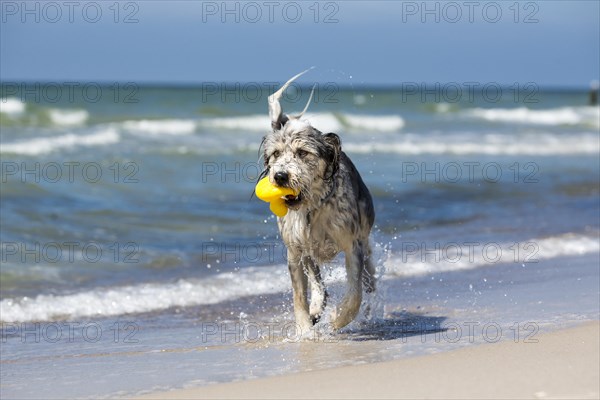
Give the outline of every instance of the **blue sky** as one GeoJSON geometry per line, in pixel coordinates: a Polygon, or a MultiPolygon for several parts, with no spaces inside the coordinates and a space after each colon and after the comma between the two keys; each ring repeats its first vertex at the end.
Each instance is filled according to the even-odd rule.
{"type": "Polygon", "coordinates": [[[333,81],[345,84],[399,84],[405,82],[497,82],[503,84],[534,82],[541,86],[587,87],[590,81],[600,77],[600,1],[551,1],[525,2],[505,1],[441,2],[383,1],[294,2],[264,1],[249,2],[143,1],[118,3],[118,14],[113,2],[78,2],[70,9],[61,1],[50,4],[31,1],[26,3],[1,0],[0,77],[3,81],[131,81],[139,83],[196,83],[206,81],[246,82],[251,81],[279,81],[310,66],[318,67],[311,74],[310,81],[333,81]]]}

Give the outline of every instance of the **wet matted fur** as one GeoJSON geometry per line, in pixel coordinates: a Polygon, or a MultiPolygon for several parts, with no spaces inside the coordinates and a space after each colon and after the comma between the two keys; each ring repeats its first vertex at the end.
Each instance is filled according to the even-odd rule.
{"type": "Polygon", "coordinates": [[[284,217],[278,218],[278,225],[283,241],[287,247],[288,267],[291,275],[295,320],[302,333],[308,332],[321,316],[326,305],[327,295],[321,276],[319,265],[332,260],[339,252],[344,252],[347,277],[347,291],[332,315],[333,329],[340,329],[352,321],[358,313],[362,299],[362,285],[368,293],[375,290],[374,266],[371,260],[369,237],[375,215],[371,196],[359,173],[347,155],[343,152],[339,136],[334,133],[324,134],[301,118],[305,110],[297,117],[283,114],[279,101],[286,88],[305,71],[292,78],[275,93],[269,97],[269,111],[273,131],[265,136],[261,145],[265,168],[262,176],[268,175],[271,182],[279,186],[292,188],[299,191],[298,197],[288,196],[286,202],[289,211],[284,217]],[[309,281],[311,292],[310,307],[308,303],[308,285],[309,281]]]}

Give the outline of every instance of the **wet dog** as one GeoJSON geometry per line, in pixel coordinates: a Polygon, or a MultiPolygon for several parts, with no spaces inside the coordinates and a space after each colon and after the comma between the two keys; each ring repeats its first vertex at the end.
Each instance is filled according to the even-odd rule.
{"type": "Polygon", "coordinates": [[[305,71],[292,78],[268,98],[272,132],[264,137],[261,146],[265,169],[261,178],[267,175],[273,184],[294,189],[298,192],[298,196],[288,195],[285,201],[288,212],[284,217],[278,218],[278,226],[283,240],[287,248],[288,266],[292,280],[294,312],[297,326],[304,333],[309,331],[322,315],[327,301],[327,295],[320,272],[320,265],[332,260],[338,253],[344,252],[347,277],[347,291],[332,315],[333,329],[339,329],[350,323],[357,315],[361,306],[363,285],[367,293],[375,290],[375,272],[371,257],[369,238],[375,215],[371,196],[359,173],[347,155],[343,152],[340,137],[334,133],[324,134],[301,118],[306,109],[298,116],[283,114],[280,101],[285,89],[305,71]],[[309,281],[311,292],[310,307],[308,303],[308,285],[309,281]]]}

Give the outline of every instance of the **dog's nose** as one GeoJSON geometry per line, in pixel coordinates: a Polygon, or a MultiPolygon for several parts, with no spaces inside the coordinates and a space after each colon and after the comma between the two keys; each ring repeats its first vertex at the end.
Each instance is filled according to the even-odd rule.
{"type": "Polygon", "coordinates": [[[280,186],[282,186],[288,183],[289,177],[287,172],[276,172],[274,176],[275,183],[280,186]]]}

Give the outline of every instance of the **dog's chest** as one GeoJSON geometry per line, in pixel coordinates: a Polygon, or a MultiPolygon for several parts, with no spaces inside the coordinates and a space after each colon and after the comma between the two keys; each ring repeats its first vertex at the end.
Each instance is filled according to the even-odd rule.
{"type": "Polygon", "coordinates": [[[341,248],[338,231],[333,223],[321,215],[299,213],[295,212],[279,220],[279,227],[282,238],[287,247],[294,250],[308,255],[321,262],[328,261],[332,259],[339,253],[341,248]]]}

